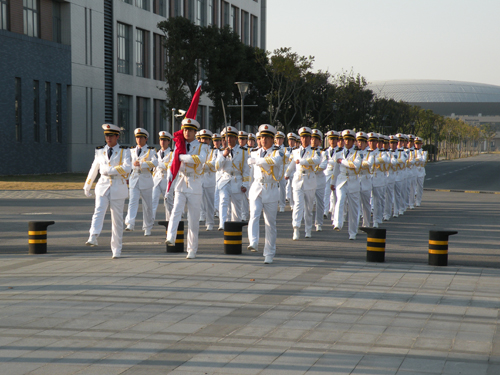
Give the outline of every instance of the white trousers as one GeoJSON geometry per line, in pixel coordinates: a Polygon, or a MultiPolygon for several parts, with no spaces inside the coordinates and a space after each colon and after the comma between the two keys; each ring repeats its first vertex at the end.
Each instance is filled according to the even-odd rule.
{"type": "Polygon", "coordinates": [[[111,215],[112,223],[111,246],[112,254],[119,256],[121,253],[122,247],[123,225],[123,214],[125,199],[109,199],[110,194],[108,189],[106,195],[102,196],[96,195],[95,204],[95,210],[92,219],[91,226],[89,231],[91,235],[99,236],[102,230],[104,218],[109,204],[111,215]]]}
{"type": "Polygon", "coordinates": [[[410,208],[414,208],[415,204],[415,194],[417,181],[417,177],[415,176],[410,176],[412,177],[408,179],[408,201],[407,201],[410,208]]]}
{"type": "Polygon", "coordinates": [[[372,189],[372,195],[373,217],[373,224],[379,224],[383,222],[383,211],[386,186],[375,187],[375,185],[372,189]]]}
{"type": "Polygon", "coordinates": [[[286,199],[288,199],[290,207],[293,208],[293,201],[292,182],[292,177],[291,177],[287,180],[286,185],[286,199]]]}
{"type": "Polygon", "coordinates": [[[248,220],[250,215],[249,210],[249,209],[248,190],[248,188],[246,192],[242,194],[243,198],[242,199],[242,212],[241,216],[243,220],[248,220]]]}
{"type": "Polygon", "coordinates": [[[404,187],[405,189],[404,181],[396,181],[395,183],[394,194],[395,192],[394,199],[394,216],[402,215],[403,214],[405,210],[404,195],[404,187]]]}
{"type": "Polygon", "coordinates": [[[423,177],[417,177],[416,192],[416,197],[415,202],[416,206],[420,206],[421,204],[423,193],[425,176],[421,176],[423,177]]]}
{"type": "Polygon", "coordinates": [[[136,188],[129,188],[129,202],[127,215],[125,219],[125,224],[129,225],[134,227],[138,209],[139,203],[139,198],[142,198],[143,224],[142,230],[150,229],[153,227],[154,221],[152,206],[152,188],[142,189],[136,188]]]}
{"type": "Polygon", "coordinates": [[[219,227],[223,229],[225,221],[242,221],[242,200],[244,199],[244,195],[242,192],[236,193],[232,193],[230,183],[229,183],[222,187],[219,191],[219,227]],[[228,220],[228,209],[231,208],[231,220],[228,220]]]}
{"type": "Polygon", "coordinates": [[[389,183],[386,187],[385,194],[384,215],[384,219],[389,220],[392,214],[394,205],[394,195],[395,183],[389,183]]]}
{"type": "Polygon", "coordinates": [[[293,228],[300,228],[301,224],[302,218],[304,218],[305,229],[306,233],[312,231],[313,217],[313,206],[315,195],[315,190],[302,190],[304,189],[297,190],[293,189],[293,198],[294,202],[292,218],[292,224],[293,228]]]}
{"type": "Polygon", "coordinates": [[[335,207],[333,226],[342,229],[344,220],[344,209],[346,201],[347,199],[348,203],[348,216],[349,224],[348,230],[350,238],[357,235],[359,224],[358,214],[359,210],[360,192],[349,192],[348,188],[345,183],[341,188],[336,188],[337,200],[335,207]]]}
{"type": "Polygon", "coordinates": [[[360,206],[362,212],[363,218],[362,226],[365,227],[370,227],[371,211],[371,205],[370,201],[371,197],[371,189],[369,190],[361,190],[360,193],[360,206]]]}
{"type": "MultiPolygon", "coordinates": [[[[167,203],[164,197],[165,195],[166,189],[168,185],[168,181],[164,178],[157,186],[153,187],[152,198],[152,200],[153,222],[156,218],[156,214],[159,203],[159,199],[162,198],[166,210],[167,212],[167,203]]],[[[166,215],[167,217],[167,213],[166,211],[166,215]]]]}
{"type": "MultiPolygon", "coordinates": [[[[196,254],[198,247],[199,223],[201,207],[202,195],[200,194],[185,193],[177,191],[175,193],[174,203],[167,230],[167,241],[174,243],[177,235],[177,231],[184,209],[187,203],[188,216],[187,253],[196,254]]],[[[186,232],[186,227],[184,231],[186,232]]]]}
{"type": "Polygon", "coordinates": [[[262,212],[264,210],[265,232],[265,242],[263,254],[265,256],[269,256],[274,257],[276,253],[276,244],[277,234],[276,221],[278,206],[278,201],[263,203],[260,195],[254,200],[250,201],[250,219],[248,225],[248,239],[250,244],[258,244],[259,240],[259,223],[262,212]]]}
{"type": "Polygon", "coordinates": [[[279,201],[279,208],[285,208],[286,200],[286,180],[283,179],[279,181],[280,196],[279,201]]]}
{"type": "Polygon", "coordinates": [[[323,225],[324,219],[323,219],[325,208],[325,186],[321,186],[317,188],[315,192],[316,204],[315,221],[315,225],[323,225]]]}
{"type": "Polygon", "coordinates": [[[203,187],[202,204],[204,211],[205,225],[214,225],[215,221],[214,219],[215,209],[214,203],[215,193],[215,186],[210,186],[206,187],[203,187]]]}
{"type": "Polygon", "coordinates": [[[214,189],[214,207],[216,212],[220,211],[219,210],[220,198],[219,190],[217,186],[217,184],[214,189]]]}

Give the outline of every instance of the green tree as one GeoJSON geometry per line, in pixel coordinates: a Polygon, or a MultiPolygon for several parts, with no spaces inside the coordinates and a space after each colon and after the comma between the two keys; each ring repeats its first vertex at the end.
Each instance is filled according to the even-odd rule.
{"type": "Polygon", "coordinates": [[[184,17],[175,17],[158,23],[158,28],[165,33],[164,46],[166,50],[167,58],[165,65],[165,75],[167,86],[165,89],[167,96],[166,106],[169,108],[188,108],[193,94],[196,89],[199,78],[199,60],[202,53],[203,42],[200,28],[184,17]]]}
{"type": "Polygon", "coordinates": [[[289,128],[289,124],[294,120],[297,115],[297,109],[290,107],[293,95],[297,95],[305,84],[304,76],[311,68],[315,57],[309,56],[310,57],[301,56],[291,51],[291,48],[282,48],[274,50],[273,54],[268,52],[265,56],[261,56],[259,60],[261,64],[266,70],[266,76],[270,85],[270,89],[267,97],[269,104],[269,120],[271,124],[278,124],[280,121],[284,126],[285,133],[289,128]]]}

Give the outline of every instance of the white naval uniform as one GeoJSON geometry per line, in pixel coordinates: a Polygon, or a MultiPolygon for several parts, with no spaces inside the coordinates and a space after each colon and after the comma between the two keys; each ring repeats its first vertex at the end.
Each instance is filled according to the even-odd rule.
{"type": "Polygon", "coordinates": [[[386,173],[386,166],[390,161],[388,155],[384,151],[380,151],[378,148],[370,152],[374,159],[374,164],[372,170],[372,196],[373,218],[373,227],[376,227],[383,222],[383,211],[386,187],[386,182],[387,178],[386,173]]]}
{"type": "Polygon", "coordinates": [[[320,164],[315,167],[316,179],[316,188],[315,192],[316,204],[315,221],[315,225],[319,226],[323,225],[324,218],[325,196],[326,177],[324,173],[327,167],[328,163],[326,152],[317,150],[321,156],[320,164]]]}
{"type": "Polygon", "coordinates": [[[347,199],[349,212],[348,216],[349,222],[349,238],[355,239],[357,234],[359,223],[358,217],[360,196],[360,183],[358,177],[358,172],[361,165],[361,158],[358,151],[357,152],[353,146],[350,150],[345,148],[336,153],[334,158],[329,163],[335,165],[334,174],[336,177],[336,183],[335,187],[337,198],[334,214],[333,226],[342,229],[343,225],[344,207],[347,199]],[[339,158],[342,160],[340,164],[336,162],[339,158]]]}
{"type": "MultiPolygon", "coordinates": [[[[288,199],[290,208],[293,208],[293,200],[292,185],[293,175],[291,175],[289,179],[284,181],[286,181],[286,198],[284,199],[288,199]]],[[[290,162],[291,153],[297,147],[288,147],[286,148],[285,159],[285,164],[284,166],[285,172],[290,162]]]]}
{"type": "Polygon", "coordinates": [[[417,176],[416,195],[415,204],[418,208],[421,204],[422,196],[423,195],[424,183],[426,173],[425,170],[425,166],[427,162],[427,152],[421,149],[417,151],[417,164],[416,162],[417,170],[417,176]]]}
{"type": "Polygon", "coordinates": [[[142,198],[143,220],[143,230],[151,230],[154,223],[152,204],[152,192],[154,184],[152,176],[152,172],[158,163],[156,155],[156,151],[154,147],[148,147],[146,143],[142,148],[138,146],[130,149],[131,156],[132,172],[129,178],[129,203],[127,215],[125,219],[125,224],[134,227],[139,204],[139,198],[142,198]],[[139,167],[133,166],[135,161],[141,162],[139,167]],[[138,149],[141,152],[138,154],[138,149]]]}
{"type": "Polygon", "coordinates": [[[334,158],[336,151],[337,153],[339,149],[338,145],[333,148],[329,147],[329,148],[325,150],[325,154],[327,161],[327,166],[324,172],[326,179],[325,189],[324,210],[324,215],[328,215],[328,213],[333,214],[335,206],[336,200],[336,196],[335,191],[330,188],[335,185],[335,180],[333,172],[334,166],[328,162],[334,158]]]}
{"type": "Polygon", "coordinates": [[[155,220],[160,197],[162,197],[164,201],[165,213],[165,220],[168,221],[173,204],[173,192],[165,195],[168,184],[167,175],[173,155],[173,151],[169,147],[164,152],[160,149],[157,153],[158,164],[153,175],[153,187],[152,200],[153,220],[155,220]]]}
{"type": "Polygon", "coordinates": [[[306,236],[311,234],[313,222],[313,202],[317,184],[316,179],[316,174],[314,170],[321,162],[321,158],[320,154],[309,146],[305,148],[301,147],[291,152],[290,163],[286,171],[285,176],[289,178],[293,175],[292,186],[294,204],[292,217],[292,224],[293,228],[300,228],[302,219],[304,217],[305,230],[306,236]],[[295,163],[299,160],[299,164],[295,163]]]}
{"type": "Polygon", "coordinates": [[[418,161],[417,149],[411,147],[408,151],[408,163],[407,161],[408,169],[408,178],[407,176],[408,184],[407,189],[408,193],[407,206],[412,210],[415,206],[415,195],[417,180],[417,175],[418,173],[416,164],[418,161]]]}
{"type": "MultiPolygon", "coordinates": [[[[280,196],[279,203],[279,207],[280,211],[285,209],[286,201],[286,180],[283,179],[279,181],[280,196]]],[[[287,152],[286,151],[286,147],[283,145],[279,146],[278,146],[280,151],[283,153],[287,152]]],[[[283,174],[282,172],[280,176],[283,174]]]]}
{"type": "Polygon", "coordinates": [[[225,158],[223,149],[219,152],[216,163],[216,169],[221,172],[216,184],[219,190],[219,228],[223,230],[225,221],[228,221],[228,207],[231,206],[231,221],[242,221],[243,200],[246,195],[240,190],[244,186],[248,191],[250,178],[249,173],[249,166],[247,162],[248,156],[246,149],[243,149],[237,144],[225,158]]]}
{"type": "Polygon", "coordinates": [[[398,217],[398,215],[403,215],[405,208],[404,193],[406,173],[406,167],[407,155],[404,149],[400,148],[393,152],[396,159],[396,167],[395,165],[396,173],[395,185],[394,212],[394,217],[398,217]]]}
{"type": "Polygon", "coordinates": [[[195,256],[198,248],[199,220],[200,216],[203,188],[202,184],[203,180],[203,166],[207,158],[208,152],[208,145],[203,144],[194,139],[190,144],[186,143],[186,151],[189,144],[189,151],[179,157],[181,164],[177,175],[171,186],[175,193],[174,203],[167,230],[167,242],[174,243],[176,238],[178,226],[187,203],[188,216],[187,253],[195,256]]]}
{"type": "Polygon", "coordinates": [[[202,210],[201,217],[205,219],[205,224],[208,226],[213,226],[215,222],[214,216],[215,214],[215,196],[216,174],[215,165],[217,158],[219,150],[212,148],[209,149],[207,158],[203,167],[203,181],[202,185],[203,187],[202,210]]]}
{"type": "Polygon", "coordinates": [[[263,254],[266,257],[274,257],[276,252],[276,242],[277,234],[276,221],[280,192],[278,184],[281,174],[285,153],[275,146],[267,150],[261,148],[251,152],[251,158],[256,160],[253,166],[253,181],[249,191],[250,211],[250,219],[248,225],[248,239],[250,244],[255,246],[256,250],[259,240],[259,222],[262,211],[264,211],[265,231],[265,242],[263,254]]]}
{"type": "Polygon", "coordinates": [[[104,218],[109,204],[110,208],[112,223],[111,248],[113,256],[120,256],[122,247],[123,223],[123,214],[125,201],[128,196],[128,190],[126,180],[131,170],[130,148],[116,145],[112,148],[112,154],[110,159],[108,155],[109,146],[99,147],[95,150],[95,157],[86,180],[84,189],[89,192],[93,183],[99,171],[101,175],[95,187],[95,208],[90,229],[90,235],[94,235],[99,236],[102,230],[104,218]]]}
{"type": "Polygon", "coordinates": [[[374,157],[371,150],[368,147],[363,150],[359,150],[358,153],[362,159],[362,163],[360,169],[358,177],[360,182],[360,211],[362,211],[363,217],[363,227],[370,227],[371,211],[371,204],[372,182],[372,172],[373,166],[375,162],[374,157]]]}
{"type": "Polygon", "coordinates": [[[388,221],[393,213],[393,211],[395,215],[395,183],[396,177],[397,159],[394,152],[392,150],[388,150],[387,153],[389,158],[389,162],[386,169],[387,169],[386,173],[387,183],[385,196],[384,219],[386,221],[388,221]]]}

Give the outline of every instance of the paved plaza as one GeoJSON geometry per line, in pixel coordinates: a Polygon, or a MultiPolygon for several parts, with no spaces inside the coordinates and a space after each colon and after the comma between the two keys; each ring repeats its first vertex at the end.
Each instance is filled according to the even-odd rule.
{"type": "Polygon", "coordinates": [[[273,264],[264,266],[262,254],[246,252],[247,239],[243,236],[243,255],[223,254],[221,232],[200,232],[200,250],[197,259],[186,261],[184,254],[165,253],[164,229],[156,226],[152,237],[144,237],[141,231],[124,234],[123,259],[111,260],[108,217],[97,248],[84,247],[93,207],[93,200],[81,198],[82,191],[57,192],[0,192],[2,223],[0,253],[0,374],[12,375],[115,374],[355,374],[378,375],[450,374],[495,375],[500,373],[500,337],[497,326],[500,303],[500,270],[498,258],[499,228],[497,217],[499,195],[425,192],[423,206],[385,224],[387,234],[386,263],[366,263],[366,234],[359,234],[357,241],[348,241],[346,231],[333,232],[329,226],[309,240],[291,241],[290,210],[278,216],[279,239],[278,253],[273,264]],[[427,264],[428,231],[438,225],[460,232],[450,238],[449,267],[434,267],[427,264]],[[56,224],[48,228],[48,255],[27,255],[27,220],[55,220],[56,224]]]}

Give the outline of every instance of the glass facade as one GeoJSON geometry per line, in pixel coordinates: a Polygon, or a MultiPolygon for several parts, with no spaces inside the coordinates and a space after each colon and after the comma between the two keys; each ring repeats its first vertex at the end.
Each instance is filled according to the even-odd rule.
{"type": "Polygon", "coordinates": [[[40,37],[39,26],[39,0],[23,0],[23,14],[24,30],[24,34],[33,37],[40,37]]]}
{"type": "Polygon", "coordinates": [[[125,143],[130,143],[131,139],[131,96],[118,94],[118,120],[117,118],[118,123],[117,125],[123,129],[122,135],[119,143],[127,144],[125,143]]]}
{"type": "Polygon", "coordinates": [[[130,32],[130,26],[126,25],[122,23],[118,22],[117,25],[117,71],[120,73],[131,74],[130,69],[130,32]]]}
{"type": "Polygon", "coordinates": [[[45,82],[45,138],[46,142],[51,142],[51,83],[49,82],[45,82]]]}
{"type": "Polygon", "coordinates": [[[9,4],[8,0],[0,0],[0,29],[7,30],[9,30],[9,4]]]}
{"type": "Polygon", "coordinates": [[[148,53],[149,49],[148,36],[148,32],[144,30],[140,29],[136,29],[136,72],[137,76],[148,78],[148,53]]]}
{"type": "Polygon", "coordinates": [[[17,143],[22,141],[22,91],[21,82],[22,84],[21,78],[17,77],[15,79],[15,129],[16,139],[17,143]]]}

